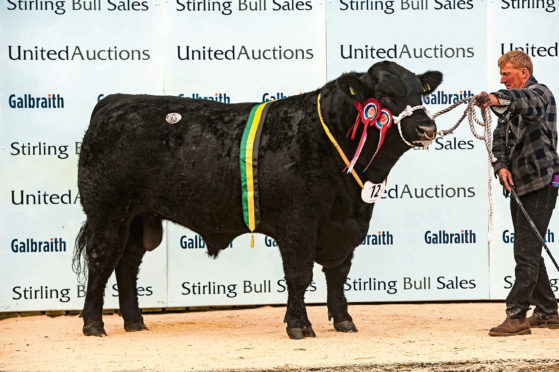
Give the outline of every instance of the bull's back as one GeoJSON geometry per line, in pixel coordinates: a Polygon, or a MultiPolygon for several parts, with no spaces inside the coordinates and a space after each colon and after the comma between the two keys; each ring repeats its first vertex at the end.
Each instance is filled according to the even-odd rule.
{"type": "Polygon", "coordinates": [[[167,96],[147,96],[111,95],[100,101],[93,111],[90,124],[83,141],[79,167],[79,183],[82,200],[92,193],[106,192],[108,201],[113,194],[116,201],[134,197],[136,204],[166,209],[163,213],[168,213],[181,207],[195,209],[199,212],[213,208],[225,209],[231,198],[240,195],[239,146],[246,120],[252,104],[228,105],[214,102],[167,96]],[[182,118],[172,125],[165,119],[170,112],[179,114],[182,118]]]}

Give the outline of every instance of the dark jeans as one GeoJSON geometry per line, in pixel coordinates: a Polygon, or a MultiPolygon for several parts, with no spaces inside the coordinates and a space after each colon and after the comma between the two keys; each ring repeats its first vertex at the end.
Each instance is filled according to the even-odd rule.
{"type": "MultiPolygon", "coordinates": [[[[549,280],[542,255],[542,246],[513,197],[511,197],[510,206],[513,224],[515,232],[514,239],[514,256],[516,264],[515,271],[515,282],[506,300],[507,307],[506,312],[508,318],[524,318],[531,304],[535,305],[534,312],[546,316],[557,314],[557,300],[550,286],[549,280]]],[[[557,189],[550,186],[527,194],[520,197],[522,204],[538,229],[541,235],[545,237],[550,219],[557,200],[557,189]]]]}

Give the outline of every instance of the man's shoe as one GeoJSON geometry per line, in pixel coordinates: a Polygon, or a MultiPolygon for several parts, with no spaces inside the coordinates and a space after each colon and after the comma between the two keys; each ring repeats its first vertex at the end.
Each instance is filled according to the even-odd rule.
{"type": "Polygon", "coordinates": [[[540,313],[536,313],[529,317],[528,319],[530,326],[534,328],[542,328],[559,329],[559,315],[556,314],[551,316],[546,316],[540,313]]]}
{"type": "Polygon", "coordinates": [[[507,336],[522,335],[531,334],[530,324],[527,318],[517,318],[519,319],[506,318],[504,322],[498,326],[490,329],[489,334],[491,336],[507,336]]]}

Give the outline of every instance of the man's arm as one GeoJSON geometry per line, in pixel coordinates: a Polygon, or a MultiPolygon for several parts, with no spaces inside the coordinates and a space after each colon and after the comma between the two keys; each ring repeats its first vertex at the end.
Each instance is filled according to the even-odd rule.
{"type": "MultiPolygon", "coordinates": [[[[538,84],[532,88],[514,89],[505,89],[489,94],[496,98],[500,104],[508,102],[506,109],[503,113],[506,111],[520,115],[524,118],[526,123],[533,123],[543,119],[545,116],[547,105],[552,101],[552,93],[544,86],[538,84]]],[[[492,108],[495,112],[500,113],[497,107],[492,108]]],[[[491,98],[491,103],[493,103],[495,99],[491,98]]]]}
{"type": "Polygon", "coordinates": [[[493,133],[493,139],[492,152],[496,159],[493,165],[495,173],[499,179],[500,183],[504,186],[506,190],[510,192],[510,187],[515,185],[511,174],[507,167],[506,154],[506,122],[500,119],[493,133]]]}

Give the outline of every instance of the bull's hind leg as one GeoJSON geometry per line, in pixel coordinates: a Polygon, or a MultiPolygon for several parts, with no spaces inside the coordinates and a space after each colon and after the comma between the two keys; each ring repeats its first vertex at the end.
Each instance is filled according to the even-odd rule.
{"type": "Polygon", "coordinates": [[[109,277],[119,261],[124,247],[124,239],[126,239],[126,230],[117,228],[117,224],[104,223],[103,226],[92,224],[92,237],[87,243],[86,251],[88,262],[88,279],[86,295],[82,314],[84,322],[83,333],[88,336],[99,336],[106,335],[102,318],[103,298],[105,287],[109,277]]]}
{"type": "Polygon", "coordinates": [[[126,331],[136,331],[147,330],[138,304],[137,287],[137,276],[142,259],[145,253],[154,249],[161,243],[162,237],[162,231],[161,218],[154,214],[150,213],[135,217],[130,226],[130,231],[123,254],[115,270],[119,294],[119,299],[120,311],[124,321],[124,327],[126,331]]]}
{"type": "Polygon", "coordinates": [[[143,230],[141,217],[137,217],[131,222],[130,231],[123,254],[115,270],[119,294],[119,300],[120,312],[124,320],[124,327],[126,331],[138,331],[148,329],[145,325],[138,305],[137,288],[137,275],[143,256],[146,251],[143,242],[143,230]]]}
{"type": "Polygon", "coordinates": [[[328,316],[329,320],[334,319],[334,327],[337,331],[344,332],[357,332],[357,329],[352,319],[347,310],[347,300],[345,296],[343,288],[350,270],[352,255],[351,255],[341,264],[331,268],[323,268],[323,272],[325,273],[327,284],[327,298],[328,316]]]}
{"type": "Polygon", "coordinates": [[[305,292],[312,280],[312,270],[314,262],[314,250],[308,247],[313,247],[312,240],[309,235],[295,236],[291,230],[290,235],[286,240],[278,238],[278,242],[282,256],[285,278],[288,290],[288,299],[286,312],[284,320],[287,324],[286,332],[291,339],[301,339],[305,337],[315,337],[315,333],[312,328],[312,325],[308,318],[304,301],[305,292]]]}

